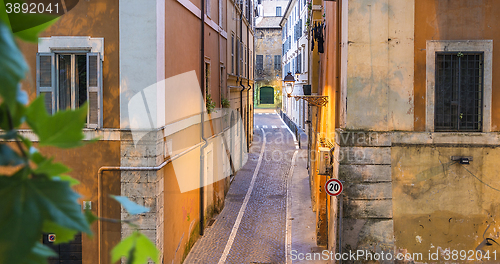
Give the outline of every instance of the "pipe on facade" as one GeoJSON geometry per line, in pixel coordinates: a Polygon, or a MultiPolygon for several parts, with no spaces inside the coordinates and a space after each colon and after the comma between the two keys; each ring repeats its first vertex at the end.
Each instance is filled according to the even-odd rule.
{"type": "MultiPolygon", "coordinates": [[[[341,44],[340,46],[341,40],[341,4],[338,0],[336,4],[337,18],[337,33],[336,31],[337,39],[336,45],[337,51],[336,50],[337,59],[337,69],[336,67],[337,80],[336,78],[337,85],[335,101],[336,107],[335,105],[336,120],[335,124],[337,125],[340,124],[338,111],[339,109],[339,104],[336,102],[340,102],[337,99],[342,95],[338,92],[341,88],[340,78],[341,56],[340,50],[341,44]]],[[[339,220],[337,234],[338,232],[339,247],[338,252],[342,254],[342,236],[343,204],[343,196],[342,193],[339,197],[340,201],[339,202],[339,220]]],[[[342,263],[342,260],[339,261],[342,263]]]]}
{"type": "MultiPolygon", "coordinates": [[[[201,142],[173,156],[166,160],[158,166],[148,167],[132,167],[110,166],[103,166],[99,168],[98,173],[98,212],[97,217],[100,218],[102,217],[102,210],[103,206],[102,195],[102,179],[104,171],[156,171],[160,170],[165,167],[169,163],[199,147],[202,146],[203,142],[201,142]]],[[[101,259],[102,237],[102,221],[97,221],[98,229],[98,253],[99,263],[101,263],[101,259]]],[[[214,138],[225,133],[229,128],[227,128],[219,133],[210,137],[207,140],[214,138]]]]}
{"type": "MultiPolygon", "coordinates": [[[[247,113],[246,111],[247,119],[247,131],[246,136],[247,140],[247,152],[249,152],[250,144],[250,109],[248,109],[250,105],[249,98],[249,90],[251,89],[250,84],[250,74],[249,76],[250,70],[250,66],[249,68],[250,63],[249,58],[250,58],[249,53],[250,46],[249,45],[249,30],[247,27],[247,37],[248,47],[246,56],[247,56],[246,60],[247,64],[247,86],[248,84],[247,93],[247,113]]],[[[250,13],[250,1],[248,1],[248,9],[250,13]]]]}
{"type": "MultiPolygon", "coordinates": [[[[243,125],[243,129],[242,133],[248,134],[245,130],[245,123],[243,123],[244,119],[244,114],[245,116],[243,105],[243,91],[247,88],[243,85],[242,80],[242,74],[243,70],[241,68],[242,66],[241,59],[238,63],[239,84],[242,88],[240,91],[240,109],[241,117],[243,125]]],[[[240,8],[240,45],[238,48],[238,56],[239,58],[243,58],[243,54],[239,54],[244,52],[243,51],[243,34],[242,30],[243,18],[243,6],[241,3],[240,8]]],[[[240,139],[240,168],[243,164],[243,147],[240,139]]]]}
{"type": "MultiPolygon", "coordinates": [[[[104,171],[157,171],[162,169],[166,165],[176,159],[198,147],[203,143],[200,143],[168,159],[162,163],[158,166],[150,167],[131,167],[109,166],[104,166],[99,168],[98,173],[98,212],[97,216],[99,219],[103,216],[102,210],[103,210],[102,187],[102,177],[104,171]]],[[[102,259],[102,221],[97,221],[98,229],[98,255],[99,263],[101,263],[102,259]]]]}
{"type": "Polygon", "coordinates": [[[208,146],[208,142],[205,136],[204,126],[205,120],[205,111],[206,90],[207,85],[205,83],[205,52],[204,48],[205,42],[204,36],[205,30],[205,1],[201,0],[201,18],[200,49],[200,56],[201,80],[200,82],[202,86],[203,96],[204,100],[202,100],[201,105],[202,112],[201,113],[201,137],[204,143],[200,150],[200,184],[200,188],[199,193],[200,197],[199,201],[200,201],[199,205],[200,209],[199,213],[200,215],[200,237],[204,234],[204,175],[204,149],[208,146]]]}

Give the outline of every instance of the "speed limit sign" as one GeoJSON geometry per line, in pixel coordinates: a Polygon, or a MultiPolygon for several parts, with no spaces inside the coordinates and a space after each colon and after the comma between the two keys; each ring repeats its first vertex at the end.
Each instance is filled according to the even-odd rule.
{"type": "Polygon", "coordinates": [[[326,193],[331,196],[337,196],[342,193],[343,187],[342,183],[337,179],[331,179],[326,182],[325,187],[326,193]]]}

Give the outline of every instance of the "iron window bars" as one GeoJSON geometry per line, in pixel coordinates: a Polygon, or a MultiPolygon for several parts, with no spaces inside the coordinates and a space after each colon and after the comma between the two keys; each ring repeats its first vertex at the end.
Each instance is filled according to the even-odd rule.
{"type": "Polygon", "coordinates": [[[483,98],[484,52],[437,52],[436,57],[435,110],[435,131],[455,131],[478,132],[482,131],[482,106],[483,98]]]}

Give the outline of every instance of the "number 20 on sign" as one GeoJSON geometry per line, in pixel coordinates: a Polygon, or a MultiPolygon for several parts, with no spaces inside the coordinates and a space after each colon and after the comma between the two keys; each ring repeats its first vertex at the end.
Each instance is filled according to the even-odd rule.
{"type": "Polygon", "coordinates": [[[326,182],[325,187],[326,193],[331,196],[337,196],[341,194],[343,189],[343,186],[341,182],[337,179],[331,179],[326,182]]]}

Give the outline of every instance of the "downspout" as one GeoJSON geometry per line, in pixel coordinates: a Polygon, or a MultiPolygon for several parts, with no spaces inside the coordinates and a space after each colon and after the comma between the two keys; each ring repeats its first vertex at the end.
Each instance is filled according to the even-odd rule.
{"type": "MultiPolygon", "coordinates": [[[[340,115],[338,111],[339,109],[339,104],[336,102],[339,102],[338,98],[340,98],[341,94],[340,92],[341,86],[341,54],[340,50],[342,41],[341,38],[341,5],[340,1],[337,1],[337,41],[336,45],[337,49],[337,83],[336,98],[335,102],[336,106],[335,108],[336,116],[336,124],[341,124],[339,119],[340,115]]],[[[341,255],[342,251],[342,231],[343,227],[342,223],[343,219],[343,193],[339,197],[339,204],[338,206],[339,210],[339,214],[338,218],[339,220],[337,233],[338,235],[338,244],[339,246],[338,251],[341,255]]],[[[339,261],[342,263],[342,260],[339,261]]]]}
{"type": "MultiPolygon", "coordinates": [[[[98,207],[97,216],[99,220],[103,214],[102,210],[103,206],[102,191],[102,179],[104,171],[156,171],[160,170],[168,164],[179,158],[184,155],[199,147],[204,143],[201,142],[173,156],[166,160],[158,166],[148,167],[131,167],[109,166],[103,166],[99,168],[98,173],[98,198],[98,207]]],[[[98,232],[98,263],[102,263],[101,257],[102,253],[102,221],[97,221],[98,232]]],[[[210,137],[210,139],[214,138],[224,133],[224,131],[210,137]]]]}
{"type": "MultiPolygon", "coordinates": [[[[245,113],[243,111],[243,91],[247,88],[243,85],[242,80],[242,72],[241,65],[242,67],[241,59],[238,63],[239,67],[238,66],[239,70],[238,72],[240,77],[239,76],[239,81],[240,85],[242,88],[240,91],[240,102],[241,118],[243,119],[245,113]]],[[[242,9],[243,5],[241,5],[240,12],[240,46],[238,50],[242,53],[243,52],[242,48],[243,38],[242,32],[243,16],[243,11],[242,9]]],[[[243,164],[243,148],[241,140],[240,141],[240,168],[243,164]]],[[[244,128],[245,128],[243,124],[243,129],[242,133],[243,133],[247,134],[244,128]]],[[[243,54],[239,54],[238,58],[239,57],[243,58],[243,54]]]]}
{"type": "MultiPolygon", "coordinates": [[[[200,150],[200,184],[200,189],[199,193],[200,197],[199,211],[200,217],[200,236],[203,236],[204,232],[204,169],[204,150],[207,146],[208,142],[204,135],[205,131],[204,129],[205,115],[205,100],[202,100],[201,105],[202,109],[201,114],[201,137],[204,143],[200,150]]],[[[205,53],[204,48],[205,42],[204,38],[205,28],[205,1],[203,0],[201,2],[201,19],[200,48],[200,56],[201,80],[200,82],[202,86],[203,98],[207,97],[206,96],[205,74],[205,59],[204,61],[205,53]]]]}
{"type": "MultiPolygon", "coordinates": [[[[248,57],[246,58],[247,64],[247,87],[248,85],[247,92],[247,153],[249,152],[250,144],[250,111],[249,107],[250,105],[249,96],[249,92],[251,88],[250,85],[250,74],[249,76],[250,70],[249,51],[250,47],[249,38],[249,29],[247,26],[247,39],[248,47],[246,56],[248,57]]],[[[250,10],[250,1],[248,1],[248,10],[250,10]]]]}

